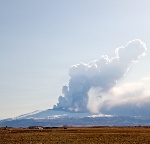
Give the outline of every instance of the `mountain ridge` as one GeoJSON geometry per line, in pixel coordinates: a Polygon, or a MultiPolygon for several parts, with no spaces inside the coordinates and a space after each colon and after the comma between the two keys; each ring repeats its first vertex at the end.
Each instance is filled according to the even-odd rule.
{"type": "Polygon", "coordinates": [[[138,116],[121,116],[105,115],[101,114],[97,115],[93,115],[87,112],[74,112],[65,110],[55,109],[47,109],[45,110],[39,110],[29,113],[21,115],[17,117],[0,120],[0,126],[21,127],[27,127],[35,125],[38,126],[61,126],[65,125],[74,126],[138,126],[140,125],[145,126],[149,126],[150,124],[150,118],[142,117],[138,116]]]}

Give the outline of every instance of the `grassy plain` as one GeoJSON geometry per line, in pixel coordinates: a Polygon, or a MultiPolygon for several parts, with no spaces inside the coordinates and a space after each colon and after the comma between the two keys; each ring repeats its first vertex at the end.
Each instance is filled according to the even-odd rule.
{"type": "Polygon", "coordinates": [[[0,144],[150,144],[150,127],[94,127],[70,127],[66,129],[60,128],[56,128],[39,130],[25,129],[9,128],[5,130],[5,129],[0,128],[0,144]]]}

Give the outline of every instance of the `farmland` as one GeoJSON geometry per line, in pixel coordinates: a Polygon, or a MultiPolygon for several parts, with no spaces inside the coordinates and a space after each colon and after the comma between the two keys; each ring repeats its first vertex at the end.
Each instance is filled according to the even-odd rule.
{"type": "Polygon", "coordinates": [[[150,142],[150,127],[142,127],[138,126],[140,127],[67,127],[67,130],[62,127],[45,129],[37,129],[17,128],[11,128],[3,129],[5,128],[0,128],[0,144],[113,144],[143,144],[149,144],[150,142]]]}

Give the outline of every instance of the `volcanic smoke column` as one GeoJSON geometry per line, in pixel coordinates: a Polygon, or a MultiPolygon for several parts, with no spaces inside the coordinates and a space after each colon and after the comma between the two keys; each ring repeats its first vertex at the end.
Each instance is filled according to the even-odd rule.
{"type": "Polygon", "coordinates": [[[63,109],[73,111],[78,111],[83,112],[90,111],[89,106],[87,109],[87,105],[92,98],[89,99],[88,92],[89,94],[90,89],[95,88],[99,88],[99,92],[108,94],[107,93],[110,89],[114,87],[116,83],[120,78],[124,77],[127,72],[128,72],[130,67],[133,63],[137,62],[140,57],[145,55],[146,47],[146,46],[141,40],[137,39],[135,39],[137,40],[129,41],[125,47],[120,47],[115,50],[115,52],[116,56],[112,58],[108,58],[107,54],[102,56],[99,60],[95,60],[87,64],[84,63],[73,65],[69,70],[70,81],[68,86],[63,86],[62,90],[63,96],[58,97],[58,101],[57,105],[54,105],[54,109],[63,109]]]}

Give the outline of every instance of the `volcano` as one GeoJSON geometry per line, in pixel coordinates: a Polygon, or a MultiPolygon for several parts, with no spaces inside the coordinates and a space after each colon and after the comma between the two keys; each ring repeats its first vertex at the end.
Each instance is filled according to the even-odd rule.
{"type": "Polygon", "coordinates": [[[48,110],[39,111],[39,110],[26,114],[21,115],[17,117],[5,119],[0,121],[0,126],[2,127],[6,126],[11,127],[20,127],[39,126],[50,127],[67,125],[68,126],[140,126],[138,125],[149,126],[150,124],[150,118],[143,117],[119,116],[105,115],[101,114],[97,115],[93,115],[87,112],[76,112],[64,110],[56,109],[46,109],[48,110]]]}

